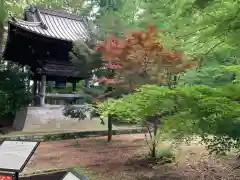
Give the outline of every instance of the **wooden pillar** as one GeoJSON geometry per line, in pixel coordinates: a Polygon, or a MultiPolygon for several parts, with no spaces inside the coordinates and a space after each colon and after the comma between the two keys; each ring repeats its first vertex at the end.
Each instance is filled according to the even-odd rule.
{"type": "Polygon", "coordinates": [[[32,91],[33,89],[32,95],[33,93],[33,106],[36,106],[37,104],[36,98],[37,92],[37,81],[35,77],[34,79],[33,83],[33,87],[32,91]]]}
{"type": "Polygon", "coordinates": [[[39,81],[37,81],[37,94],[41,93],[40,92],[41,82],[39,81]]]}
{"type": "Polygon", "coordinates": [[[31,78],[30,74],[27,78],[28,85],[28,89],[29,91],[31,87],[30,84],[31,78]]]}
{"type": "Polygon", "coordinates": [[[76,90],[76,81],[73,81],[72,84],[72,91],[75,92],[76,90]]]}
{"type": "Polygon", "coordinates": [[[84,87],[87,88],[89,87],[89,79],[85,79],[84,82],[84,87]]]}
{"type": "Polygon", "coordinates": [[[39,95],[40,97],[40,105],[41,107],[45,105],[45,98],[46,84],[46,75],[43,74],[41,77],[41,83],[39,95]]]}

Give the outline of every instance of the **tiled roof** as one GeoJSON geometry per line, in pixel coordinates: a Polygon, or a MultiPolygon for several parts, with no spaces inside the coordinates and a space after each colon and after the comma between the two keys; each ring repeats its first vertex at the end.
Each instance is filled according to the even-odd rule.
{"type": "Polygon", "coordinates": [[[41,35],[52,38],[74,42],[75,41],[82,39],[84,40],[90,37],[89,29],[88,25],[89,25],[88,21],[86,18],[82,18],[65,12],[49,10],[45,9],[38,8],[31,6],[31,7],[25,10],[25,20],[13,19],[9,21],[9,23],[28,31],[41,35]]]}

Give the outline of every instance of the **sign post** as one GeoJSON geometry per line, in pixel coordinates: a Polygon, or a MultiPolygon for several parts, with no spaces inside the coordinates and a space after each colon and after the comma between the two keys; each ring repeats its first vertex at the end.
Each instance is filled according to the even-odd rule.
{"type": "Polygon", "coordinates": [[[21,173],[32,156],[40,143],[39,142],[29,141],[17,141],[5,140],[0,146],[0,180],[19,180],[19,173],[21,173]]]}

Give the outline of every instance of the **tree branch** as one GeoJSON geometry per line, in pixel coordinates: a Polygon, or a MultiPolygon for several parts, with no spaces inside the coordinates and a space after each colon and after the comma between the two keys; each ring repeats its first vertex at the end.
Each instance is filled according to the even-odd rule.
{"type": "Polygon", "coordinates": [[[182,38],[188,36],[196,34],[196,33],[207,29],[208,28],[210,28],[210,26],[206,26],[206,27],[201,28],[193,32],[179,36],[176,37],[176,39],[182,38]]]}
{"type": "Polygon", "coordinates": [[[205,56],[212,52],[212,51],[224,42],[224,40],[223,38],[220,42],[216,43],[213,47],[208,50],[210,51],[208,51],[202,55],[202,58],[201,56],[198,66],[198,70],[202,65],[204,55],[205,56]]]}

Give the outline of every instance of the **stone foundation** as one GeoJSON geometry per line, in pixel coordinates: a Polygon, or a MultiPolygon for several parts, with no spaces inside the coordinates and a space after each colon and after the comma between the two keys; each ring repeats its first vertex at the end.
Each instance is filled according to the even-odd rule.
{"type": "MultiPolygon", "coordinates": [[[[79,130],[79,128],[84,129],[94,130],[94,127],[91,128],[90,124],[92,124],[94,120],[86,119],[88,120],[82,120],[65,117],[63,114],[63,110],[64,106],[58,105],[47,105],[43,107],[27,107],[24,109],[16,113],[16,116],[13,125],[13,129],[17,130],[18,131],[40,131],[44,132],[49,131],[57,131],[62,129],[67,130],[79,130]]],[[[99,121],[98,119],[96,123],[100,125],[100,129],[104,126],[102,124],[101,126],[99,121]]],[[[105,131],[105,128],[101,129],[105,131]]]]}

